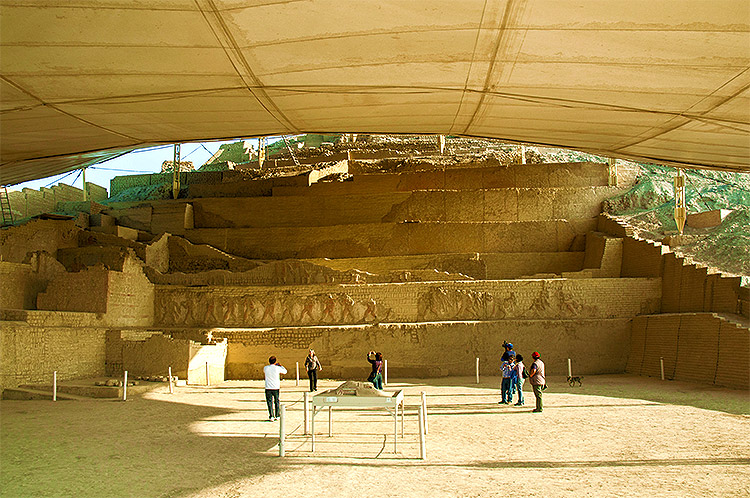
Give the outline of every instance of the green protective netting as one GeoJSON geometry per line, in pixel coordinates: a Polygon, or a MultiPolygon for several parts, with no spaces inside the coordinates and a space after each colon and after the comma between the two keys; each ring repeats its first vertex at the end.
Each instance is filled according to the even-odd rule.
{"type": "MultiPolygon", "coordinates": [[[[712,210],[723,209],[733,210],[718,227],[696,228],[686,225],[684,229],[684,236],[672,247],[696,261],[729,273],[750,277],[750,174],[732,173],[703,170],[684,170],[686,177],[686,204],[688,215],[712,210]]],[[[677,172],[674,168],[640,163],[640,172],[635,185],[628,191],[604,202],[604,211],[625,220],[636,228],[640,236],[658,241],[677,232],[677,226],[674,217],[674,190],[672,180],[677,172]]],[[[747,285],[750,278],[743,278],[743,285],[747,285]]]]}

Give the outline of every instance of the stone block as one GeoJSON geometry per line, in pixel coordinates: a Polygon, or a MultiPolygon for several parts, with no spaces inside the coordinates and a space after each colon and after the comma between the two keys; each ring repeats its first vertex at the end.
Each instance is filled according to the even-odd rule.
{"type": "Polygon", "coordinates": [[[524,247],[520,235],[521,230],[519,230],[511,223],[483,223],[484,235],[484,245],[481,252],[523,252],[527,250],[530,252],[538,252],[524,247]]]}
{"type": "Polygon", "coordinates": [[[518,221],[518,189],[509,189],[493,189],[484,191],[484,221],[488,222],[509,221],[518,221]]]}
{"type": "Polygon", "coordinates": [[[549,189],[535,189],[523,188],[518,190],[518,221],[528,221],[552,219],[554,217],[553,208],[553,201],[552,194],[553,190],[549,189]]]}
{"type": "Polygon", "coordinates": [[[403,173],[399,175],[399,181],[396,190],[401,191],[430,190],[440,190],[445,189],[445,176],[443,170],[434,170],[415,173],[403,173]]]}
{"type": "Polygon", "coordinates": [[[480,190],[447,190],[444,192],[445,204],[445,221],[454,222],[480,222],[484,220],[484,192],[480,190]]]}
{"type": "Polygon", "coordinates": [[[467,168],[465,169],[446,169],[444,174],[445,180],[445,190],[478,190],[483,188],[483,168],[467,168]]]}
{"type": "Polygon", "coordinates": [[[482,170],[482,187],[485,189],[495,189],[516,188],[515,167],[500,167],[498,168],[487,168],[482,170]]]}
{"type": "Polygon", "coordinates": [[[90,228],[90,231],[98,233],[103,233],[113,235],[127,240],[136,241],[138,240],[138,230],[122,226],[117,225],[113,226],[95,226],[90,228]]]}
{"type": "Polygon", "coordinates": [[[411,193],[406,203],[408,207],[407,216],[407,221],[420,221],[427,222],[446,221],[445,214],[445,192],[433,190],[418,190],[411,193]]]}
{"type": "MultiPolygon", "coordinates": [[[[139,230],[151,231],[152,213],[153,209],[151,205],[139,205],[126,208],[114,209],[107,210],[106,214],[113,217],[117,220],[117,224],[139,230]]],[[[103,223],[99,225],[94,226],[109,226],[103,223]]]]}
{"type": "Polygon", "coordinates": [[[724,209],[716,209],[718,210],[705,211],[705,212],[689,214],[687,217],[687,226],[694,228],[707,228],[721,225],[721,224],[726,216],[733,212],[732,210],[724,209]]]}

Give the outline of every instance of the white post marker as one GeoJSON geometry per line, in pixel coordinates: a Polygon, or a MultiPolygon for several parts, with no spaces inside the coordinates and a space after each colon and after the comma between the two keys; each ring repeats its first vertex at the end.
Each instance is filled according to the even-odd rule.
{"type": "Polygon", "coordinates": [[[383,381],[383,385],[386,386],[387,386],[388,382],[388,359],[384,360],[383,369],[384,367],[383,381]]]}
{"type": "Polygon", "coordinates": [[[57,371],[54,371],[53,374],[53,401],[56,401],[57,399],[57,371]]]}
{"type": "Polygon", "coordinates": [[[304,435],[308,435],[309,421],[309,414],[308,410],[309,406],[309,393],[304,391],[303,400],[304,422],[304,435]]]}
{"type": "Polygon", "coordinates": [[[660,357],[660,366],[661,376],[661,380],[665,380],[664,369],[664,361],[663,357],[660,357]]]}
{"type": "Polygon", "coordinates": [[[423,390],[421,393],[421,405],[422,413],[424,428],[424,433],[426,434],[428,433],[427,414],[426,394],[423,390]]]}
{"type": "Polygon", "coordinates": [[[169,389],[169,393],[172,394],[174,393],[173,386],[173,382],[172,371],[171,367],[172,366],[168,367],[168,375],[169,389]]]}
{"type": "Polygon", "coordinates": [[[572,377],[572,366],[571,359],[569,358],[567,359],[568,365],[568,377],[572,377]]]}
{"type": "Polygon", "coordinates": [[[476,373],[476,383],[479,384],[480,382],[480,376],[479,365],[480,361],[479,357],[476,357],[476,365],[475,369],[476,373]]]}
{"type": "Polygon", "coordinates": [[[315,451],[315,411],[314,403],[311,407],[311,452],[315,451]]]}
{"type": "Polygon", "coordinates": [[[280,405],[279,430],[279,457],[285,457],[285,420],[286,408],[284,404],[280,405]]]}
{"type": "Polygon", "coordinates": [[[128,371],[124,371],[123,388],[123,396],[122,400],[125,401],[127,400],[127,385],[128,371]]]}
{"type": "Polygon", "coordinates": [[[426,445],[424,429],[423,408],[422,404],[418,408],[419,430],[420,459],[425,461],[426,457],[426,445]]]}
{"type": "Polygon", "coordinates": [[[299,386],[299,362],[296,362],[296,386],[299,386]]]}
{"type": "Polygon", "coordinates": [[[206,375],[206,386],[209,386],[210,384],[210,378],[209,363],[207,362],[205,363],[206,375]]]}

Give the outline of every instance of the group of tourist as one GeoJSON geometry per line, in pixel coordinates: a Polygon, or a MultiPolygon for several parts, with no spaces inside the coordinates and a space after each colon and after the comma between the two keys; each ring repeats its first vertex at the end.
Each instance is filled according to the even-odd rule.
{"type": "MultiPolygon", "coordinates": [[[[523,361],[523,356],[515,352],[513,344],[504,342],[503,346],[505,350],[501,358],[502,376],[500,404],[513,404],[514,395],[518,392],[518,398],[515,406],[524,406],[523,386],[527,378],[530,383],[536,399],[536,406],[533,412],[538,413],[543,411],[542,393],[546,389],[545,366],[538,352],[532,352],[533,362],[528,371],[523,361]]],[[[269,359],[269,364],[264,367],[265,385],[265,396],[269,414],[269,421],[277,420],[280,415],[279,395],[280,389],[280,376],[287,373],[286,368],[278,364],[276,357],[272,355],[269,359]]],[[[381,352],[370,351],[367,355],[367,360],[371,366],[371,372],[367,379],[377,389],[383,390],[383,371],[384,365],[383,356],[381,352]]],[[[308,374],[310,392],[317,392],[317,373],[322,370],[322,366],[314,350],[310,349],[304,364],[308,374]]]]}
{"type": "Polygon", "coordinates": [[[524,382],[528,378],[536,399],[536,408],[531,412],[538,413],[543,411],[542,393],[546,389],[545,366],[538,351],[532,353],[533,362],[528,372],[523,362],[523,355],[515,353],[513,344],[504,342],[503,346],[505,350],[501,358],[502,379],[501,384],[501,400],[497,404],[513,404],[514,393],[518,392],[518,399],[514,406],[524,406],[523,388],[524,382]]]}

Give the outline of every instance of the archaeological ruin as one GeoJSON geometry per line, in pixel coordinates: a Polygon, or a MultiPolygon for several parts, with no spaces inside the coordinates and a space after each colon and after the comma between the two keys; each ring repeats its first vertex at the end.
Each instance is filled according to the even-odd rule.
{"type": "Polygon", "coordinates": [[[602,211],[603,202],[633,188],[640,168],[633,162],[541,162],[543,158],[494,155],[479,141],[452,139],[450,155],[429,144],[432,139],[414,142],[404,139],[337,144],[342,153],[311,146],[306,157],[232,165],[210,171],[182,172],[180,197],[143,200],[143,186],[159,181],[159,174],[115,178],[110,200],[62,199],[54,206],[33,200],[41,194],[26,191],[21,215],[39,214],[26,222],[0,231],[0,271],[3,277],[1,387],[6,397],[23,396],[23,388],[47,386],[53,369],[61,380],[121,376],[125,370],[135,377],[165,376],[168,370],[193,385],[234,379],[259,379],[269,354],[292,366],[313,347],[322,360],[326,378],[359,380],[367,376],[362,353],[374,348],[386,352],[392,378],[423,378],[473,375],[477,357],[483,374],[495,375],[503,340],[513,341],[521,351],[544,350],[548,369],[564,373],[569,358],[579,374],[624,373],[658,377],[662,363],[667,378],[748,389],[748,290],[737,276],[726,275],[676,256],[669,246],[638,238],[629,224],[602,211]],[[698,355],[709,359],[710,368],[692,368],[698,355]]]}

